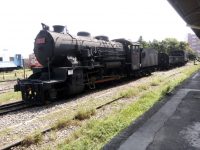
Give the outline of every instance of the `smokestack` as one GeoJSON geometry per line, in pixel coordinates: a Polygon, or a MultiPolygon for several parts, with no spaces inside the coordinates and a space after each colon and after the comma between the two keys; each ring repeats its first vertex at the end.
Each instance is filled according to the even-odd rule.
{"type": "Polygon", "coordinates": [[[89,32],[81,31],[77,33],[77,36],[80,36],[91,37],[91,34],[89,32]]]}
{"type": "Polygon", "coordinates": [[[61,33],[66,33],[67,31],[67,30],[66,26],[59,25],[55,25],[53,26],[54,32],[61,33]]]}

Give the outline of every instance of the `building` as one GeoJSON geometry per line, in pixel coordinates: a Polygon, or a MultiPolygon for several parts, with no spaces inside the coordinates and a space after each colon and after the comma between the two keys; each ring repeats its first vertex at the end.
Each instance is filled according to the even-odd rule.
{"type": "Polygon", "coordinates": [[[188,36],[188,42],[191,48],[200,54],[200,39],[194,34],[189,33],[188,36]]]}

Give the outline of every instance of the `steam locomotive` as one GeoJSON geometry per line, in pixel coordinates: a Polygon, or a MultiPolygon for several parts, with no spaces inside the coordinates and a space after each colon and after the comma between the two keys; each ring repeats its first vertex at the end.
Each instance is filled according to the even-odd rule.
{"type": "Polygon", "coordinates": [[[21,91],[23,100],[29,103],[38,104],[44,104],[49,101],[57,99],[61,97],[76,94],[81,92],[86,88],[94,89],[96,84],[119,79],[129,76],[141,75],[149,74],[159,67],[159,66],[164,67],[170,66],[169,58],[160,56],[157,51],[153,49],[142,49],[139,43],[124,39],[117,39],[110,41],[107,36],[99,36],[93,37],[87,32],[78,32],[76,37],[67,32],[66,26],[55,25],[53,31],[49,31],[49,26],[42,24],[43,29],[37,34],[34,45],[34,53],[38,61],[43,67],[35,71],[28,79],[18,80],[18,82],[15,86],[15,91],[21,91]]]}

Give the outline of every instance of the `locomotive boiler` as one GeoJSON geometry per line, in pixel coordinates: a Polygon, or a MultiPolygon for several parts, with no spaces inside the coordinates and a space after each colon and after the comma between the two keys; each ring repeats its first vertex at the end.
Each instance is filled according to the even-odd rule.
{"type": "Polygon", "coordinates": [[[34,52],[39,62],[45,67],[49,65],[53,67],[65,67],[86,66],[88,67],[104,65],[111,67],[120,67],[122,61],[125,60],[125,53],[123,49],[123,45],[116,42],[112,42],[104,40],[100,40],[93,38],[85,32],[79,32],[77,35],[79,36],[73,36],[68,33],[64,33],[65,28],[62,26],[54,26],[54,32],[46,30],[42,30],[37,36],[35,41],[34,52]]]}

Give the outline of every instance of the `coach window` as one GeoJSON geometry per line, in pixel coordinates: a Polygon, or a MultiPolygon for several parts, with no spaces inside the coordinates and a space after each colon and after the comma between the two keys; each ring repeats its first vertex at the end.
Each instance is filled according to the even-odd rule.
{"type": "Polygon", "coordinates": [[[10,57],[10,61],[14,61],[14,57],[10,57]]]}
{"type": "Polygon", "coordinates": [[[0,57],[0,61],[3,61],[3,59],[4,58],[0,57]]]}

